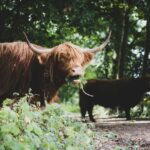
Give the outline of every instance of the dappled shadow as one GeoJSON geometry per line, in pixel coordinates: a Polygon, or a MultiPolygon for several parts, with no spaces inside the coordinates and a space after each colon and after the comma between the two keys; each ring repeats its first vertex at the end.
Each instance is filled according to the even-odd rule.
{"type": "MultiPolygon", "coordinates": [[[[94,123],[90,121],[88,116],[86,116],[86,123],[92,131],[96,133],[96,135],[94,138],[94,142],[95,142],[97,146],[96,150],[104,149],[107,150],[111,150],[120,147],[120,149],[126,149],[133,150],[131,149],[144,150],[150,150],[150,119],[148,118],[135,118],[132,120],[126,120],[126,118],[111,117],[107,118],[100,118],[96,116],[95,115],[96,122],[94,123]]],[[[71,117],[72,117],[77,121],[81,122],[81,119],[80,114],[72,114],[71,117]]]]}

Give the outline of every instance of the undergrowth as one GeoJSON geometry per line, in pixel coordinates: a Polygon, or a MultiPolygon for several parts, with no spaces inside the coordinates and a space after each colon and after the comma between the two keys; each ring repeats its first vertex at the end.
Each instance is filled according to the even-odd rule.
{"type": "Polygon", "coordinates": [[[26,100],[27,97],[24,97],[19,100],[19,102],[14,105],[12,109],[7,106],[2,107],[0,113],[0,150],[90,150],[95,149],[94,142],[92,141],[93,137],[93,132],[86,126],[88,125],[76,121],[69,117],[69,113],[63,110],[59,104],[48,105],[42,110],[36,107],[29,105],[26,100]]]}

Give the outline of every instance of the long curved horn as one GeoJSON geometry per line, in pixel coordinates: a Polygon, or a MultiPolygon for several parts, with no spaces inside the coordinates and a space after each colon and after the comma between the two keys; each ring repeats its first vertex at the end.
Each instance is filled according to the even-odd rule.
{"type": "Polygon", "coordinates": [[[106,46],[109,42],[111,36],[111,32],[110,32],[106,40],[98,47],[91,49],[85,50],[86,52],[97,53],[99,51],[100,51],[106,47],[106,46]]]}
{"type": "Polygon", "coordinates": [[[34,52],[38,54],[46,53],[50,53],[53,49],[54,48],[44,48],[40,49],[34,46],[33,47],[33,43],[32,45],[28,38],[25,32],[23,32],[24,35],[26,39],[26,41],[28,45],[32,50],[34,52]]]}

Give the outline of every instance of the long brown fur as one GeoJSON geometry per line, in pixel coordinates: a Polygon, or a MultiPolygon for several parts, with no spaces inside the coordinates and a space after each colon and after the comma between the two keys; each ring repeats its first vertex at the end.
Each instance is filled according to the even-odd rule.
{"type": "Polygon", "coordinates": [[[6,43],[0,44],[0,78],[1,76],[0,83],[0,95],[2,95],[8,92],[9,93],[11,93],[11,91],[15,91],[14,87],[15,88],[17,86],[20,88],[18,89],[22,89],[26,91],[27,89],[26,85],[28,85],[29,79],[30,77],[28,72],[30,71],[30,65],[32,61],[33,56],[33,52],[29,49],[26,43],[18,42],[15,42],[11,43],[6,43]]]}
{"type": "MultiPolygon", "coordinates": [[[[43,101],[44,91],[47,90],[47,102],[51,102],[56,95],[58,90],[61,85],[65,83],[65,78],[73,75],[72,68],[78,66],[82,68],[87,63],[92,59],[94,53],[82,52],[78,46],[68,43],[61,44],[53,48],[53,51],[50,53],[46,53],[39,55],[33,52],[25,42],[13,42],[11,43],[0,43],[0,96],[0,100],[4,99],[13,95],[13,92],[17,92],[21,95],[27,93],[29,88],[32,88],[33,93],[41,95],[42,103],[43,101]],[[44,70],[48,70],[47,88],[45,90],[44,79],[44,70]]],[[[41,46],[33,45],[37,47],[41,46]]]]}

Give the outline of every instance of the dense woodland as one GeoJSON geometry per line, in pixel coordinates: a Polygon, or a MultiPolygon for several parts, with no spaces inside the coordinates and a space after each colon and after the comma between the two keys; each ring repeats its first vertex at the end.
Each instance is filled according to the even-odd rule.
{"type": "MultiPolygon", "coordinates": [[[[98,53],[93,61],[87,66],[83,82],[90,78],[104,79],[135,78],[145,76],[150,73],[150,57],[149,53],[150,49],[150,0],[0,0],[0,42],[25,41],[24,32],[26,32],[31,42],[47,47],[52,47],[69,40],[73,43],[82,47],[95,47],[101,44],[106,38],[111,30],[112,33],[111,38],[109,43],[103,51],[98,53]]],[[[33,93],[28,93],[16,103],[13,104],[12,108],[8,106],[10,99],[6,99],[3,107],[0,112],[0,150],[18,150],[22,149],[41,150],[85,150],[108,149],[150,149],[149,127],[149,121],[145,122],[127,121],[114,121],[108,118],[103,119],[97,124],[86,124],[76,119],[76,116],[69,111],[79,113],[78,100],[78,91],[79,87],[71,84],[65,84],[60,90],[60,97],[61,101],[67,101],[67,103],[48,105],[42,110],[37,107],[33,107],[27,103],[27,100],[33,93]]],[[[142,116],[137,108],[131,112],[133,117],[145,117],[149,118],[150,112],[150,103],[146,97],[144,110],[142,116]]],[[[113,111],[104,110],[100,108],[99,115],[112,114],[113,111]]]]}
{"type": "MultiPolygon", "coordinates": [[[[2,0],[0,7],[0,42],[23,40],[25,39],[22,33],[23,31],[27,33],[31,41],[38,44],[49,47],[59,44],[65,41],[70,41],[73,43],[83,47],[93,47],[102,43],[111,30],[112,34],[110,42],[106,49],[98,54],[95,59],[87,69],[85,77],[88,78],[110,79],[136,77],[145,76],[149,71],[150,30],[150,2],[147,0],[85,0],[82,1],[78,0],[44,0],[40,1],[36,0],[35,1],[19,0],[2,0]]],[[[73,94],[75,89],[71,87],[72,92],[73,94]]],[[[68,96],[62,94],[63,98],[68,96]]],[[[64,87],[65,90],[69,87],[64,87]]]]}

